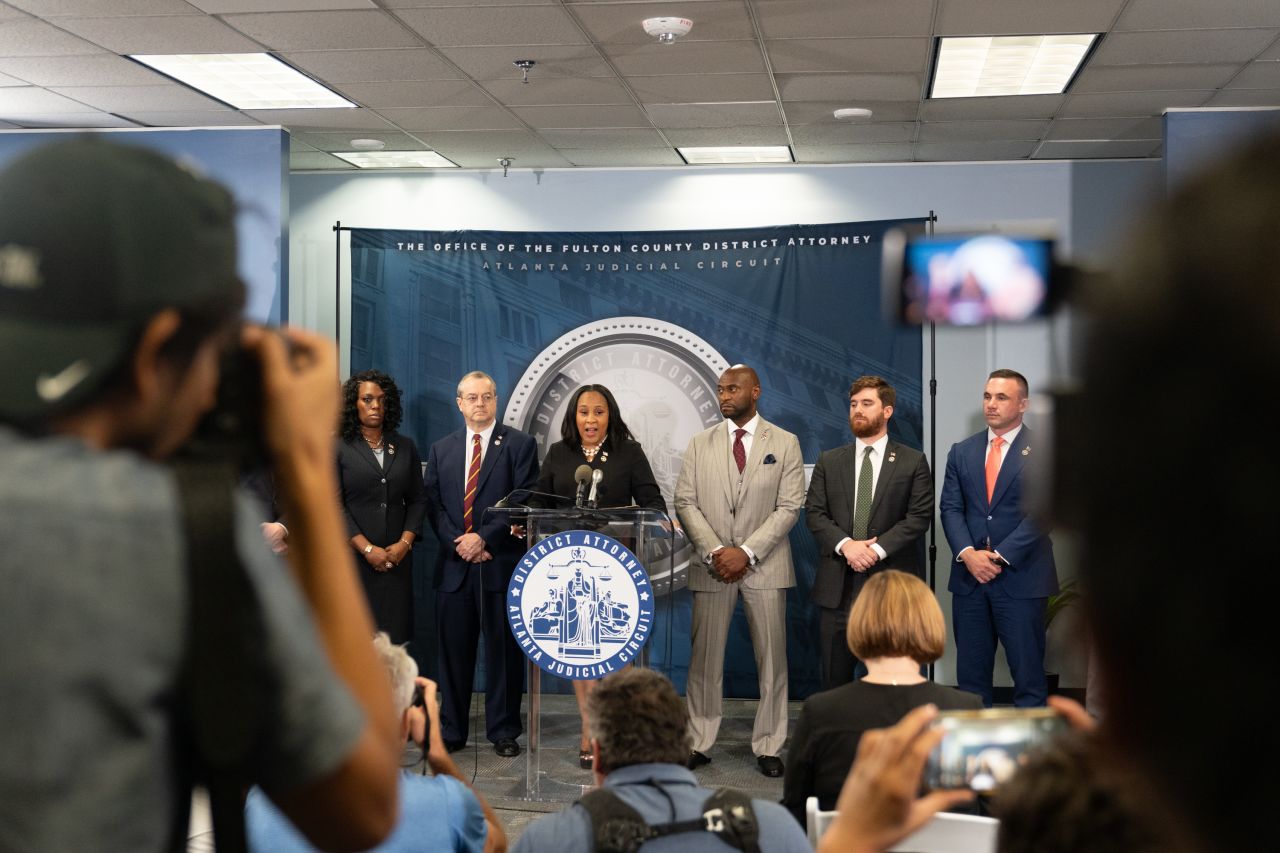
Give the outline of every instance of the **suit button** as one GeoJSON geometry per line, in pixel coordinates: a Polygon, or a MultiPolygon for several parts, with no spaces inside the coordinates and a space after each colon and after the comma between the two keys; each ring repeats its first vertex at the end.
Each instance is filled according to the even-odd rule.
{"type": "Polygon", "coordinates": [[[383,484],[386,484],[387,481],[386,478],[383,478],[379,481],[383,484]]]}
{"type": "Polygon", "coordinates": [[[380,508],[381,508],[385,509],[387,506],[388,505],[384,502],[385,503],[380,503],[380,508]]]}
{"type": "Polygon", "coordinates": [[[991,521],[993,517],[992,516],[988,516],[987,515],[986,520],[991,521]]]}

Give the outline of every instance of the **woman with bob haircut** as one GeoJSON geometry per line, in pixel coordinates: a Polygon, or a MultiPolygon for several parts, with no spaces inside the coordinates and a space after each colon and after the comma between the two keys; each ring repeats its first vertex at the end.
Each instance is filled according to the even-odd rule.
{"type": "MultiPolygon", "coordinates": [[[[589,384],[577,388],[566,410],[561,427],[561,439],[550,447],[541,467],[537,490],[574,499],[577,488],[575,470],[584,465],[603,473],[597,489],[598,507],[616,507],[632,505],[666,512],[666,504],[643,449],[623,420],[619,407],[611,391],[605,385],[589,384]]],[[[582,722],[579,749],[579,765],[585,769],[591,769],[593,760],[589,742],[589,716],[587,698],[595,682],[577,679],[573,684],[582,722]]]]}
{"type": "Polygon", "coordinates": [[[930,587],[913,575],[889,569],[869,578],[851,608],[847,629],[848,645],[855,656],[865,662],[868,672],[863,679],[809,697],[802,708],[789,746],[782,803],[804,824],[806,798],[817,795],[820,809],[833,810],[865,730],[893,726],[910,710],[929,703],[943,710],[977,710],[983,707],[980,696],[930,682],[921,673],[921,667],[940,658],[945,648],[945,621],[930,587]]]}

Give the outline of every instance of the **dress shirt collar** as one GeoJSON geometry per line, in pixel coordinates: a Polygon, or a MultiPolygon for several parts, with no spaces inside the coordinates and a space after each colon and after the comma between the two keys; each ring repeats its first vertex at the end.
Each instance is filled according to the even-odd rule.
{"type": "Polygon", "coordinates": [[[487,448],[496,425],[496,419],[488,427],[478,433],[474,432],[468,426],[467,431],[466,443],[467,453],[470,453],[470,449],[474,441],[473,436],[479,434],[481,438],[482,453],[487,448]]]}
{"type": "Polygon", "coordinates": [[[740,428],[746,430],[746,438],[753,438],[757,429],[760,418],[758,413],[747,423],[740,427],[731,419],[726,419],[725,422],[731,443],[736,436],[736,430],[740,428]]]}
{"type": "Polygon", "coordinates": [[[666,784],[688,784],[696,787],[699,783],[697,777],[685,767],[676,764],[664,763],[645,763],[623,767],[609,773],[603,784],[607,787],[631,784],[643,784],[651,781],[666,784]]]}
{"type": "MultiPolygon", "coordinates": [[[[1003,447],[1003,450],[1007,450],[1013,444],[1024,425],[1020,423],[1018,426],[1005,433],[1002,437],[1006,443],[1003,447]]],[[[987,442],[989,448],[996,435],[993,430],[989,428],[987,442]]]]}
{"type": "Polygon", "coordinates": [[[884,458],[889,438],[887,433],[869,444],[861,439],[857,439],[857,447],[859,460],[861,460],[867,446],[874,448],[875,452],[873,458],[880,459],[884,458]]]}

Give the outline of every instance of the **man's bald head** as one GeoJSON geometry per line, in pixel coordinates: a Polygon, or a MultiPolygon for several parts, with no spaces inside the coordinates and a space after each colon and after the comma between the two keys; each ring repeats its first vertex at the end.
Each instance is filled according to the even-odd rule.
{"type": "Polygon", "coordinates": [[[746,365],[739,364],[731,367],[723,372],[717,388],[722,416],[734,421],[738,426],[743,426],[756,415],[756,402],[760,394],[759,377],[754,369],[746,365]]]}

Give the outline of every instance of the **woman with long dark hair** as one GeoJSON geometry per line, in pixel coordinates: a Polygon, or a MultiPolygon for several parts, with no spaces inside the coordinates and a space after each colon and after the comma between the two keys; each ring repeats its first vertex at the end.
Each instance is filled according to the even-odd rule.
{"type": "MultiPolygon", "coordinates": [[[[576,390],[565,413],[561,428],[561,440],[550,447],[543,463],[537,487],[538,491],[574,498],[577,487],[575,472],[583,464],[604,474],[597,488],[597,502],[600,507],[636,506],[666,512],[666,504],[640,443],[634,439],[622,416],[614,396],[605,385],[587,384],[576,390]]],[[[591,768],[592,764],[588,727],[589,721],[586,701],[594,682],[587,680],[573,681],[582,721],[579,763],[584,768],[591,768]]]]}
{"type": "Polygon", "coordinates": [[[343,402],[337,458],[340,494],[353,556],[378,629],[387,632],[395,644],[410,641],[412,629],[412,547],[421,532],[426,506],[419,452],[411,439],[397,432],[402,414],[400,391],[390,376],[374,369],[353,375],[343,384],[343,402]]]}

